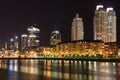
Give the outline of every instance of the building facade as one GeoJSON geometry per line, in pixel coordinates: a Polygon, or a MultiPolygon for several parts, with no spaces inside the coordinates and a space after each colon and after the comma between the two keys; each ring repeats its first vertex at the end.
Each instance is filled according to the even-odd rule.
{"type": "Polygon", "coordinates": [[[13,35],[15,36],[11,37],[9,43],[6,42],[5,45],[5,49],[15,50],[19,49],[19,37],[17,35],[13,35]],[[9,48],[8,46],[9,44],[9,48]]]}
{"type": "Polygon", "coordinates": [[[61,42],[61,34],[58,30],[54,30],[53,32],[52,30],[50,41],[50,45],[55,45],[61,42]]]}
{"type": "Polygon", "coordinates": [[[14,39],[14,47],[15,51],[17,49],[19,49],[19,40],[18,36],[15,36],[14,39]]]}
{"type": "Polygon", "coordinates": [[[111,8],[107,8],[107,42],[116,42],[117,40],[117,39],[116,36],[117,38],[116,33],[116,14],[114,10],[112,9],[114,8],[109,7],[111,8]]]}
{"type": "Polygon", "coordinates": [[[21,35],[21,49],[24,49],[30,47],[39,47],[40,42],[39,37],[40,29],[37,28],[33,26],[31,26],[27,28],[28,34],[25,34],[21,35]]]}
{"type": "Polygon", "coordinates": [[[24,49],[28,47],[28,35],[26,34],[22,34],[21,37],[21,49],[24,49]]]}
{"type": "Polygon", "coordinates": [[[40,43],[39,37],[40,29],[37,28],[33,26],[29,26],[31,27],[28,27],[27,31],[28,29],[28,47],[39,47],[40,43]]]}
{"type": "Polygon", "coordinates": [[[94,40],[101,40],[105,42],[107,41],[106,36],[105,36],[107,33],[107,17],[106,19],[107,15],[106,12],[103,6],[104,5],[98,5],[96,8],[95,14],[94,17],[94,40]]]}
{"type": "Polygon", "coordinates": [[[84,38],[84,34],[83,23],[82,18],[79,18],[79,14],[77,13],[75,18],[73,20],[71,30],[71,39],[72,41],[77,40],[83,40],[84,38]]]}
{"type": "Polygon", "coordinates": [[[112,9],[114,8],[110,8],[104,9],[103,5],[97,5],[94,17],[94,40],[102,40],[104,42],[116,42],[116,14],[114,10],[112,9]]]}
{"type": "Polygon", "coordinates": [[[58,55],[69,54],[75,54],[86,55],[86,54],[90,55],[94,55],[98,54],[102,55],[113,54],[117,54],[118,50],[117,52],[117,47],[116,43],[105,43],[101,41],[97,40],[91,41],[80,40],[78,41],[74,41],[68,42],[60,43],[56,45],[56,52],[58,55]]]}

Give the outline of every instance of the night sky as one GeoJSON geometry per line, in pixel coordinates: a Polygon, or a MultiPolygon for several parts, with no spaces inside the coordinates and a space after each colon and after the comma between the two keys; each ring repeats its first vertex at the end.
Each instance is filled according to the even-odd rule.
{"type": "Polygon", "coordinates": [[[119,12],[120,4],[120,0],[62,0],[52,0],[46,1],[44,0],[44,2],[40,0],[38,1],[32,0],[34,1],[23,1],[25,2],[16,1],[12,2],[11,0],[8,2],[0,2],[0,48],[3,47],[5,41],[7,41],[15,34],[21,35],[22,34],[27,32],[27,29],[28,27],[34,25],[32,24],[37,24],[37,25],[40,30],[40,44],[48,46],[49,44],[50,34],[52,30],[59,29],[62,34],[62,41],[70,41],[71,39],[71,31],[72,21],[75,16],[75,13],[79,13],[80,17],[82,17],[84,22],[85,40],[93,40],[93,18],[95,9],[97,4],[103,4],[106,9],[106,7],[110,7],[112,6],[116,12],[117,16],[117,35],[119,41],[120,39],[120,27],[119,29],[120,23],[120,10],[119,12]]]}

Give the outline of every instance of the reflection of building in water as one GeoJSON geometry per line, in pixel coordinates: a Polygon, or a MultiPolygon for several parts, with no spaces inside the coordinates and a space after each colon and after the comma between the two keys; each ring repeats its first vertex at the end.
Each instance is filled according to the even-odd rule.
{"type": "MultiPolygon", "coordinates": [[[[118,67],[117,74],[120,75],[120,69],[119,71],[120,67],[120,63],[117,63],[117,69],[118,67]]],[[[117,79],[120,80],[120,77],[117,79]]]]}
{"type": "MultiPolygon", "coordinates": [[[[92,60],[89,64],[89,66],[88,66],[89,68],[87,73],[89,72],[93,72],[93,74],[90,73],[89,75],[90,77],[89,78],[90,80],[119,80],[119,79],[117,79],[117,77],[116,77],[118,75],[116,69],[117,68],[117,63],[114,63],[114,62],[93,62],[92,60]],[[94,73],[98,74],[98,75],[96,75],[94,73]],[[90,74],[91,74],[91,75],[90,74]],[[116,76],[115,75],[116,75],[116,76]]],[[[85,80],[88,80],[88,79],[85,79],[85,80]]],[[[85,69],[83,70],[86,71],[85,69]]],[[[86,66],[84,66],[85,68],[86,66]]],[[[81,79],[82,80],[82,79],[81,79]]]]}
{"type": "Polygon", "coordinates": [[[56,45],[56,53],[61,54],[103,54],[101,55],[110,54],[117,54],[117,48],[116,43],[105,43],[101,41],[95,40],[97,41],[88,41],[80,40],[78,41],[66,42],[60,43],[56,45]]]}

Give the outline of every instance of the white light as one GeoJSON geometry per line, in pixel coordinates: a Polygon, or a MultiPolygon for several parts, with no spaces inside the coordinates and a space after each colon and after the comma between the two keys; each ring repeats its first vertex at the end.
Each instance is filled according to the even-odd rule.
{"type": "Polygon", "coordinates": [[[59,34],[59,31],[55,31],[56,34],[59,34]]]}
{"type": "Polygon", "coordinates": [[[109,8],[107,8],[107,12],[112,11],[113,11],[113,8],[111,7],[109,8]]]}
{"type": "Polygon", "coordinates": [[[13,40],[11,37],[10,41],[12,42],[13,40]]]}
{"type": "Polygon", "coordinates": [[[103,8],[103,5],[97,5],[96,10],[100,9],[98,8],[103,8]]]}
{"type": "Polygon", "coordinates": [[[41,41],[37,40],[36,39],[36,43],[39,43],[41,41]]]}
{"type": "Polygon", "coordinates": [[[33,27],[33,30],[36,31],[41,31],[37,28],[33,27]]]}
{"type": "Polygon", "coordinates": [[[27,37],[27,35],[23,34],[25,35],[20,35],[23,37],[27,37]]]}
{"type": "Polygon", "coordinates": [[[16,40],[18,37],[19,36],[15,36],[16,40]]]}
{"type": "Polygon", "coordinates": [[[56,31],[51,32],[53,33],[59,34],[59,31],[56,30],[56,31]]]}
{"type": "Polygon", "coordinates": [[[29,35],[29,37],[36,37],[36,35],[29,35]]]}
{"type": "Polygon", "coordinates": [[[28,31],[35,32],[39,32],[41,30],[39,29],[34,27],[30,27],[29,26],[28,31]]]}

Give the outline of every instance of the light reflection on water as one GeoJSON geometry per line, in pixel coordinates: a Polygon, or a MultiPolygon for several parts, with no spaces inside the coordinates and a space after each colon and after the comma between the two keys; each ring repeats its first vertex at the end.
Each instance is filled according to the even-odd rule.
{"type": "Polygon", "coordinates": [[[69,61],[55,60],[57,61],[49,60],[40,60],[36,59],[34,60],[30,59],[32,60],[0,60],[0,76],[1,76],[3,71],[4,73],[5,71],[4,76],[0,77],[0,80],[4,79],[5,80],[59,80],[57,79],[62,80],[119,80],[120,70],[120,63],[110,62],[100,62],[82,61],[69,61]],[[5,77],[6,76],[8,77],[5,77]]]}

